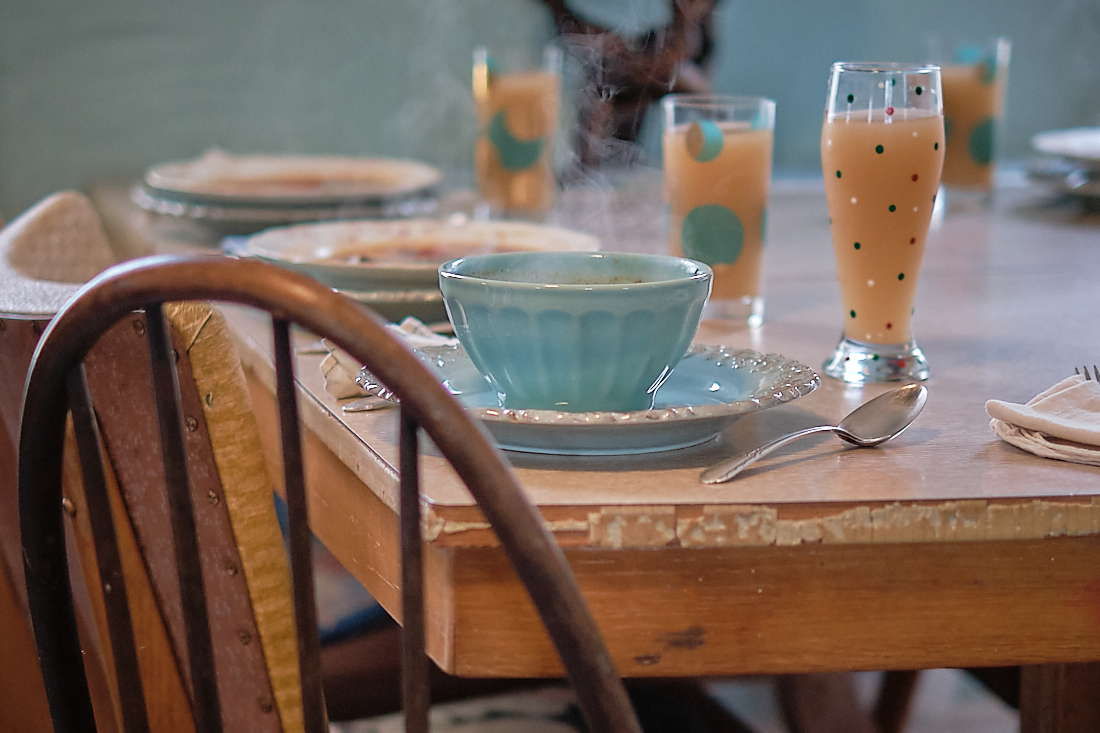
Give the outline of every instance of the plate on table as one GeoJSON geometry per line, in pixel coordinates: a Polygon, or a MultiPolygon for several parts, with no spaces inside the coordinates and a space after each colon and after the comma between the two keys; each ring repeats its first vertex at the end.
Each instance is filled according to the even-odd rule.
{"type": "Polygon", "coordinates": [[[399,159],[287,155],[231,155],[215,149],[196,159],[165,163],[148,169],[141,184],[133,189],[130,197],[138,206],[156,213],[199,221],[228,234],[250,233],[266,227],[310,221],[358,218],[406,218],[430,214],[437,206],[437,189],[442,177],[440,170],[416,161],[399,159]]]}
{"type": "MultiPolygon", "coordinates": [[[[654,409],[634,412],[571,413],[548,410],[513,410],[499,407],[497,396],[487,380],[478,372],[460,345],[420,347],[414,352],[488,429],[503,449],[523,452],[564,455],[613,455],[647,453],[682,448],[707,442],[745,414],[790,402],[815,390],[820,384],[820,378],[810,367],[780,355],[717,346],[694,344],[656,393],[654,409]]],[[[369,375],[361,372],[358,381],[365,386],[371,383],[369,375]]]]}
{"type": "Polygon", "coordinates": [[[517,221],[445,221],[426,219],[325,222],[270,229],[250,236],[240,249],[242,255],[260,258],[304,273],[335,289],[360,293],[399,290],[438,290],[438,266],[444,262],[460,257],[491,252],[573,250],[590,251],[599,249],[599,241],[592,236],[567,229],[517,221]]]}
{"type": "Polygon", "coordinates": [[[1088,210],[1100,211],[1100,127],[1085,127],[1039,133],[1032,137],[1032,148],[1046,156],[1029,162],[1027,168],[1028,177],[1033,181],[1050,188],[1055,192],[1082,201],[1088,210]]]}
{"type": "Polygon", "coordinates": [[[1082,127],[1069,129],[1048,131],[1036,134],[1032,138],[1032,145],[1034,149],[1045,155],[1055,156],[1090,163],[1095,166],[1100,166],[1100,127],[1082,127]]]}

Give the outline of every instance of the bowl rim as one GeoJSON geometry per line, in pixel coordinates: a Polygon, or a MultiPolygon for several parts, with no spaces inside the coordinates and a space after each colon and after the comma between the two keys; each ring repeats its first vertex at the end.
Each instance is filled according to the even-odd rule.
{"type": "Polygon", "coordinates": [[[634,290],[664,288],[713,279],[713,270],[709,265],[697,260],[672,255],[641,253],[568,251],[559,252],[543,251],[539,252],[508,252],[490,253],[460,257],[441,264],[438,269],[441,287],[444,283],[461,282],[489,287],[526,290],[577,292],[634,290]],[[472,261],[537,258],[548,255],[559,256],[565,260],[580,260],[585,261],[610,257],[629,260],[675,262],[683,266],[685,262],[696,269],[681,276],[658,280],[624,283],[553,283],[506,280],[458,272],[454,269],[467,261],[472,261]]]}

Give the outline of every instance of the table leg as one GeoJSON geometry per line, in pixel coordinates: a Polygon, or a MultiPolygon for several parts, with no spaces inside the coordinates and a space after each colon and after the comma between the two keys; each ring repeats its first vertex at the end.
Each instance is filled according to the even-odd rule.
{"type": "Polygon", "coordinates": [[[851,673],[817,673],[811,674],[784,675],[776,678],[777,692],[786,723],[791,733],[878,733],[878,728],[868,713],[860,708],[855,692],[851,673]]]}
{"type": "Polygon", "coordinates": [[[1020,697],[1021,733],[1065,733],[1100,730],[1100,663],[1079,663],[1075,664],[1053,664],[1026,666],[1022,668],[1020,697]]]}
{"type": "Polygon", "coordinates": [[[882,684],[874,707],[873,718],[882,733],[899,733],[904,729],[911,705],[919,674],[919,670],[892,670],[884,673],[882,684]]]}

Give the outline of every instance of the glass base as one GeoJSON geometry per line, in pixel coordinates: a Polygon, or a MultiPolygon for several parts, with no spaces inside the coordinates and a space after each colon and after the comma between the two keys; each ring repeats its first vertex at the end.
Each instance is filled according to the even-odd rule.
{"type": "Polygon", "coordinates": [[[727,321],[741,321],[751,328],[758,328],[763,322],[764,303],[763,296],[746,296],[745,297],[728,299],[710,298],[704,307],[702,314],[702,319],[717,319],[727,321]]]}
{"type": "Polygon", "coordinates": [[[913,340],[903,344],[873,344],[854,341],[842,336],[837,348],[823,366],[825,375],[847,383],[858,384],[903,381],[922,381],[929,378],[930,372],[926,357],[913,340]]]}

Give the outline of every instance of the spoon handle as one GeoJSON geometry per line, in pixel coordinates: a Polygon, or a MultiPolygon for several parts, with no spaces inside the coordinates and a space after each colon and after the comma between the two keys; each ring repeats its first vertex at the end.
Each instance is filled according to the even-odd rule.
{"type": "Polygon", "coordinates": [[[721,462],[703,471],[700,476],[700,482],[707,484],[723,483],[733,478],[745,468],[778,448],[803,437],[820,432],[840,432],[836,426],[821,425],[804,429],[779,437],[752,450],[745,454],[721,462]]]}

